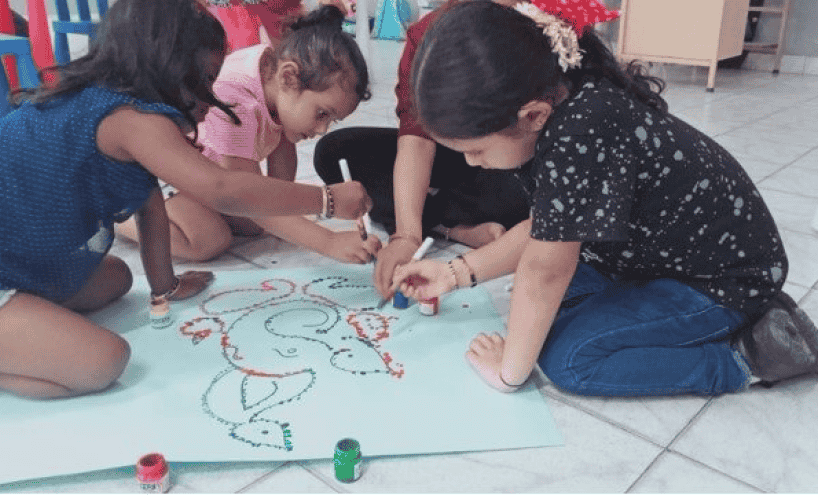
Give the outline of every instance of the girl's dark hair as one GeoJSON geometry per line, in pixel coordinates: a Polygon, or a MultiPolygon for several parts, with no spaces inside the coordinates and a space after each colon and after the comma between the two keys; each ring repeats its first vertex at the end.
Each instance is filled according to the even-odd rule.
{"type": "Polygon", "coordinates": [[[196,122],[191,113],[194,103],[185,103],[182,91],[183,87],[201,100],[222,109],[238,125],[240,121],[227,105],[216,98],[210,89],[204,62],[208,52],[224,53],[226,45],[226,34],[219,21],[195,0],[117,0],[111,7],[97,29],[95,38],[90,44],[88,54],[65,65],[46,69],[58,72],[59,82],[55,85],[43,85],[34,90],[17,92],[16,101],[27,100],[40,104],[97,84],[141,99],[168,104],[180,110],[193,129],[196,129],[196,122]]]}
{"type": "Polygon", "coordinates": [[[276,49],[276,60],[291,60],[299,65],[299,77],[302,89],[314,91],[323,91],[329,89],[335,81],[334,75],[342,71],[345,76],[354,76],[354,90],[360,101],[365,101],[371,98],[368,72],[364,58],[353,37],[341,30],[345,15],[339,8],[329,5],[324,5],[305,16],[299,18],[285,28],[283,39],[276,49]]]}
{"type": "Polygon", "coordinates": [[[555,99],[560,86],[565,85],[571,93],[578,91],[582,80],[587,77],[606,78],[648,105],[665,112],[668,104],[659,96],[665,85],[660,79],[648,76],[640,65],[633,63],[623,69],[603,42],[590,29],[578,40],[583,53],[582,66],[564,73],[546,35],[530,18],[515,10],[487,0],[474,0],[452,5],[431,24],[415,55],[411,77],[413,108],[423,126],[434,135],[450,138],[475,138],[501,131],[517,123],[517,111],[529,101],[555,99]]]}

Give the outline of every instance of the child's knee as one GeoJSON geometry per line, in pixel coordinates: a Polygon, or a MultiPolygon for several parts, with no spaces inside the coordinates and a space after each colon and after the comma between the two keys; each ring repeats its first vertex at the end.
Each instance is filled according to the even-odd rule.
{"type": "Polygon", "coordinates": [[[218,257],[229,249],[232,243],[233,235],[230,226],[225,222],[221,222],[223,225],[214,225],[206,232],[199,233],[186,239],[184,245],[175,245],[173,248],[173,255],[192,261],[201,262],[206,262],[218,257]]]}
{"type": "Polygon", "coordinates": [[[118,281],[116,293],[112,299],[115,300],[129,292],[133,285],[134,278],[129,266],[121,259],[117,257],[111,256],[109,258],[109,268],[112,279],[118,281]]]}
{"type": "Polygon", "coordinates": [[[231,245],[233,236],[229,226],[224,229],[219,229],[215,231],[209,237],[201,236],[191,247],[191,256],[188,258],[193,261],[198,261],[202,262],[211,260],[218,257],[229,249],[231,245]]]}
{"type": "Polygon", "coordinates": [[[85,361],[85,368],[82,376],[78,376],[71,388],[79,394],[98,392],[111,386],[122,374],[130,359],[131,350],[127,341],[118,335],[112,333],[109,337],[97,343],[89,352],[85,361]]]}

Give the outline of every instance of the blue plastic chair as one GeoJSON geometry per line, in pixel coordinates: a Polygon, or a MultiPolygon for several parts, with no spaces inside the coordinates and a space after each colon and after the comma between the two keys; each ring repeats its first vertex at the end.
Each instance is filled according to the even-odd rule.
{"type": "MultiPolygon", "coordinates": [[[[91,17],[88,0],[76,0],[80,21],[72,20],[68,5],[67,0],[55,0],[59,20],[53,22],[53,26],[55,37],[55,62],[59,65],[64,65],[70,61],[70,55],[67,34],[83,34],[89,36],[89,40],[93,40],[95,35],[95,30],[98,23],[91,20],[91,17]]],[[[108,9],[108,0],[96,0],[97,5],[100,18],[104,16],[108,9]]]]}
{"type": "MultiPolygon", "coordinates": [[[[0,55],[11,55],[15,57],[16,61],[19,83],[21,88],[34,88],[38,86],[40,82],[37,69],[35,65],[32,57],[30,44],[28,38],[15,36],[4,34],[0,34],[0,55]]],[[[0,65],[0,117],[6,116],[13,108],[8,98],[11,88],[2,65],[0,65]]]]}

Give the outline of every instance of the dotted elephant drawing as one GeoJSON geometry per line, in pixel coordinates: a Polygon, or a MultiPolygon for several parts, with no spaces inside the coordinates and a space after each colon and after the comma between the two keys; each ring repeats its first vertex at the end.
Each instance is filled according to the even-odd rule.
{"type": "Polygon", "coordinates": [[[304,400],[327,373],[342,373],[360,376],[379,375],[400,379],[405,371],[382,346],[390,338],[390,326],[398,317],[381,314],[371,304],[372,285],[351,282],[348,278],[328,276],[300,284],[290,280],[274,278],[261,281],[257,286],[226,290],[209,296],[199,306],[201,315],[184,322],[179,328],[180,334],[198,346],[201,342],[218,340],[218,351],[228,365],[215,376],[202,397],[202,408],[205,413],[228,428],[230,437],[255,447],[275,448],[289,451],[294,449],[296,435],[289,420],[277,416],[281,406],[304,400]]]}

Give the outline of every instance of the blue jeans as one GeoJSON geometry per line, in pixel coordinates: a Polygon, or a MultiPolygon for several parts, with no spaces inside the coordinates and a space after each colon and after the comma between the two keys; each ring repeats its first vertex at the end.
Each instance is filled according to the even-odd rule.
{"type": "Polygon", "coordinates": [[[749,370],[730,344],[730,335],[746,321],[745,314],[722,305],[698,291],[672,278],[643,281],[612,280],[584,263],[580,263],[538,361],[543,371],[558,387],[577,394],[600,396],[652,396],[685,394],[716,395],[746,388],[750,378],[749,370]]]}

